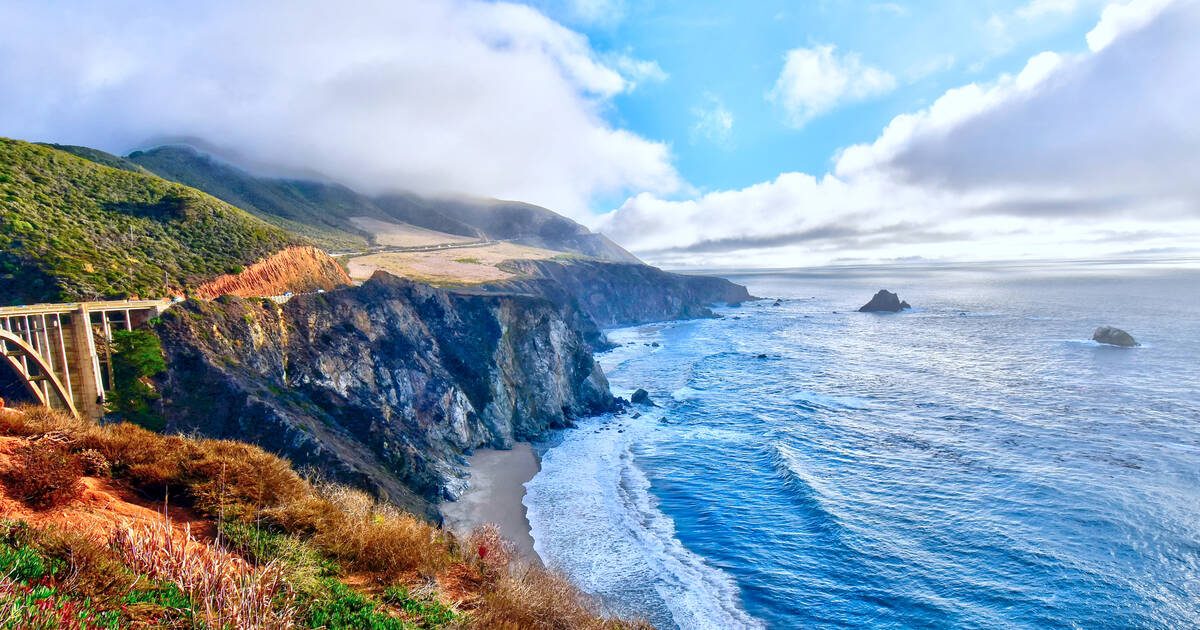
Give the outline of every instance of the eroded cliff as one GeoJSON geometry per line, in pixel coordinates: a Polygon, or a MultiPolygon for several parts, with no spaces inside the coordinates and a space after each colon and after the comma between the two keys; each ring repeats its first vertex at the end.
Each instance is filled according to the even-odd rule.
{"type": "Polygon", "coordinates": [[[415,510],[433,514],[430,504],[461,491],[462,452],[482,446],[502,447],[541,436],[549,429],[567,426],[572,418],[610,410],[615,402],[585,339],[562,315],[560,307],[543,298],[517,295],[471,295],[441,290],[380,273],[360,287],[296,297],[282,306],[266,300],[226,297],[213,302],[187,301],[165,313],[157,329],[170,366],[161,386],[168,429],[253,442],[342,481],[371,489],[415,510]]]}
{"type": "Polygon", "coordinates": [[[521,292],[544,295],[563,303],[572,300],[600,328],[623,327],[647,322],[712,317],[714,313],[707,307],[716,304],[736,304],[753,299],[745,287],[717,277],[670,273],[649,265],[616,263],[577,259],[573,260],[524,260],[505,263],[501,268],[524,277],[491,286],[489,290],[521,292]]]}
{"type": "Polygon", "coordinates": [[[280,295],[290,292],[300,293],[331,289],[353,283],[344,270],[322,250],[307,245],[287,248],[249,266],[237,273],[222,275],[200,286],[194,291],[194,295],[202,299],[213,299],[222,295],[249,297],[280,295]]]}
{"type": "Polygon", "coordinates": [[[464,453],[479,447],[507,447],[517,440],[534,440],[578,417],[610,410],[618,405],[591,351],[607,345],[601,327],[713,315],[705,304],[751,299],[745,288],[721,279],[670,274],[648,266],[582,261],[527,261],[513,264],[522,277],[494,285],[455,290],[439,289],[378,272],[362,286],[294,297],[282,306],[269,300],[224,297],[212,302],[190,300],[167,311],[157,329],[170,368],[159,384],[163,394],[161,409],[170,429],[252,442],[336,479],[368,488],[416,511],[434,516],[438,500],[455,497],[463,488],[464,453]]]}

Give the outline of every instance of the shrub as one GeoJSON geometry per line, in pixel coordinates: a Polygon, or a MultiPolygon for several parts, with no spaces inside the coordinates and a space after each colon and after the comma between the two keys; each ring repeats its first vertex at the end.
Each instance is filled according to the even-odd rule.
{"type": "Polygon", "coordinates": [[[82,489],[80,481],[83,474],[83,467],[79,456],[52,442],[26,443],[18,448],[13,457],[17,466],[3,474],[3,480],[13,497],[36,509],[44,509],[61,506],[76,498],[82,489]]]}
{"type": "Polygon", "coordinates": [[[110,400],[112,410],[126,420],[156,431],[162,431],[166,421],[152,409],[152,403],[161,397],[149,382],[149,378],[166,370],[159,339],[154,333],[144,330],[121,330],[113,332],[111,345],[113,350],[111,361],[113,384],[110,400]]]}
{"type": "Polygon", "coordinates": [[[111,475],[111,466],[107,458],[96,449],[84,449],[79,455],[85,475],[100,477],[107,477],[111,475]]]}

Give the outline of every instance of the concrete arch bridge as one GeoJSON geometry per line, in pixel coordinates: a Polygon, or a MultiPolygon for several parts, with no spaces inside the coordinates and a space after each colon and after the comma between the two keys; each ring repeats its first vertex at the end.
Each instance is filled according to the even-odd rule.
{"type": "Polygon", "coordinates": [[[8,396],[28,398],[50,407],[62,409],[82,418],[99,418],[103,413],[103,404],[112,384],[111,343],[113,331],[130,330],[161,314],[172,302],[164,299],[46,304],[0,308],[0,383],[8,384],[8,396]]]}

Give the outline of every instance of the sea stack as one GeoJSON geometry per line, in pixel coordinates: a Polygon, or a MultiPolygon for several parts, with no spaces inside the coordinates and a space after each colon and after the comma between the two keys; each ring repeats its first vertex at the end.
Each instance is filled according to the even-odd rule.
{"type": "Polygon", "coordinates": [[[897,294],[886,290],[880,289],[869,302],[858,309],[859,312],[898,312],[902,310],[911,308],[907,302],[901,300],[897,294]]]}
{"type": "Polygon", "coordinates": [[[1122,347],[1135,347],[1140,345],[1130,334],[1121,329],[1109,326],[1101,326],[1096,329],[1093,334],[1092,339],[1097,342],[1104,344],[1122,347]]]}
{"type": "Polygon", "coordinates": [[[656,406],[650,398],[648,392],[644,389],[638,388],[633,394],[630,399],[632,403],[636,404],[652,406],[656,406]]]}

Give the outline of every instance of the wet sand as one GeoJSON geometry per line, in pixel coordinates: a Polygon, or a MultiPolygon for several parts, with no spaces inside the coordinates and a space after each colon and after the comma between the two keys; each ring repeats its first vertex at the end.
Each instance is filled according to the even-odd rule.
{"type": "Polygon", "coordinates": [[[447,527],[456,532],[466,532],[479,524],[495,523],[503,536],[514,543],[521,557],[540,563],[534,549],[525,507],[522,502],[525,492],[524,484],[535,476],[540,469],[539,461],[530,444],[517,442],[512,450],[478,450],[470,458],[470,486],[458,501],[444,503],[440,506],[447,527]]]}

